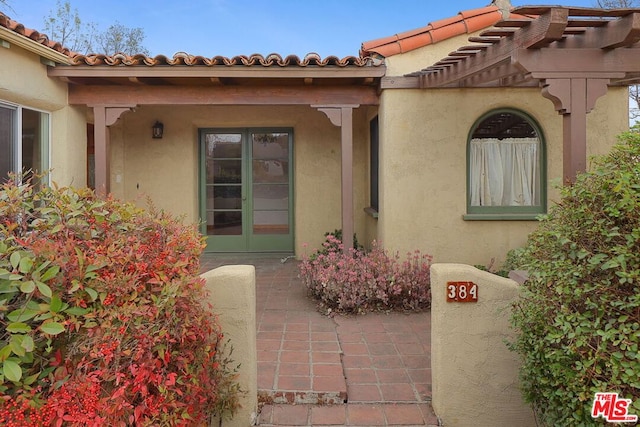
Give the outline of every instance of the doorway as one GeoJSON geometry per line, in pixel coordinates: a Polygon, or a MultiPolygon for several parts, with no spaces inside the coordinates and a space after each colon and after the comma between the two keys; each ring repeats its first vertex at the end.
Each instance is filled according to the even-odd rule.
{"type": "Polygon", "coordinates": [[[291,129],[271,128],[247,128],[243,129],[200,129],[200,210],[203,221],[202,232],[207,238],[206,252],[293,252],[293,176],[292,160],[293,138],[291,129]]]}

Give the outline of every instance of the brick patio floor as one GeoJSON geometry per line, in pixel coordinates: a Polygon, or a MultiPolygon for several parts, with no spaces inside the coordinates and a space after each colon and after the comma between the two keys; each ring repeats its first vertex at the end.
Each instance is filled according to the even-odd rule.
{"type": "Polygon", "coordinates": [[[291,259],[282,264],[281,258],[204,255],[201,260],[203,271],[223,265],[234,264],[251,264],[256,267],[258,379],[259,399],[263,406],[258,420],[261,426],[319,426],[340,425],[363,426],[408,426],[417,425],[438,426],[438,421],[431,408],[430,331],[430,313],[403,314],[399,313],[327,317],[318,312],[297,275],[297,261],[291,259]]]}

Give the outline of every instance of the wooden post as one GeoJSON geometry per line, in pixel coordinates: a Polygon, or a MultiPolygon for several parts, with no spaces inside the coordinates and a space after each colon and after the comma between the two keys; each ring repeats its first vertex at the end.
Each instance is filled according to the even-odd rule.
{"type": "Polygon", "coordinates": [[[341,211],[342,231],[344,250],[345,252],[354,247],[354,220],[353,215],[354,211],[353,202],[353,109],[360,105],[312,105],[311,108],[316,108],[327,116],[333,125],[341,127],[341,211]]]}
{"type": "Polygon", "coordinates": [[[94,133],[95,155],[95,187],[97,195],[104,197],[110,192],[109,179],[109,164],[108,129],[106,123],[106,107],[103,105],[93,106],[94,118],[94,133]]]}
{"type": "Polygon", "coordinates": [[[109,127],[115,123],[123,112],[130,111],[136,106],[133,105],[117,106],[93,105],[94,119],[94,135],[95,157],[95,188],[98,195],[103,197],[109,194],[110,190],[110,151],[109,147],[110,143],[109,127]]]}
{"type": "Polygon", "coordinates": [[[571,110],[568,114],[563,114],[563,179],[564,183],[571,184],[575,182],[578,173],[585,172],[587,159],[586,141],[587,137],[586,126],[587,119],[586,102],[586,79],[570,79],[570,86],[571,98],[570,96],[571,110]]]}
{"type": "Polygon", "coordinates": [[[609,79],[589,78],[554,78],[544,80],[542,91],[543,96],[551,100],[559,114],[563,115],[563,180],[565,184],[573,184],[578,174],[586,171],[587,161],[587,146],[586,116],[594,108],[596,100],[606,94],[609,79]]]}
{"type": "Polygon", "coordinates": [[[353,205],[353,122],[352,118],[353,114],[352,108],[342,106],[341,111],[341,176],[342,206],[342,231],[344,250],[347,251],[354,246],[354,241],[353,236],[354,232],[353,205]]]}

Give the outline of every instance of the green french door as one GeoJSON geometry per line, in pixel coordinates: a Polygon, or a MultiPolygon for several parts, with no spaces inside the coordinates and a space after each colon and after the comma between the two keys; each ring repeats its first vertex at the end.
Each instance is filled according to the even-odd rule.
{"type": "Polygon", "coordinates": [[[207,237],[207,252],[293,252],[293,200],[292,163],[292,129],[270,129],[200,129],[200,206],[202,222],[202,231],[207,237]]]}

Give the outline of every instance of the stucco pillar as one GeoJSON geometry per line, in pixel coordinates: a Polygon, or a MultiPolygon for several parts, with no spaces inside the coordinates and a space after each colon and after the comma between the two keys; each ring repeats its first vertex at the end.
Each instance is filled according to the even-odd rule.
{"type": "Polygon", "coordinates": [[[587,141],[586,126],[586,116],[593,109],[598,98],[606,94],[609,79],[588,78],[554,78],[544,80],[542,91],[543,96],[551,100],[554,104],[555,109],[563,116],[563,180],[564,184],[575,182],[577,174],[586,171],[587,161],[587,154],[586,145],[587,141]]]}
{"type": "Polygon", "coordinates": [[[484,427],[505,426],[536,427],[535,417],[531,408],[523,399],[520,391],[519,370],[521,363],[519,356],[508,348],[504,341],[515,341],[516,333],[510,326],[511,305],[518,297],[520,289],[517,283],[467,265],[455,264],[432,264],[430,273],[432,296],[431,319],[431,339],[432,405],[435,412],[445,426],[465,426],[484,427]],[[475,286],[476,302],[451,302],[447,296],[456,295],[455,287],[451,291],[450,284],[460,282],[475,286]]]}
{"type": "Polygon", "coordinates": [[[234,349],[233,355],[229,353],[232,347],[227,347],[223,357],[229,357],[234,361],[231,367],[240,366],[237,380],[242,389],[246,391],[246,395],[240,397],[241,406],[233,418],[220,424],[219,418],[210,424],[211,426],[242,427],[254,425],[257,418],[258,407],[257,392],[257,355],[256,332],[256,302],[255,269],[253,265],[228,265],[204,273],[200,276],[206,281],[206,288],[209,293],[208,300],[203,303],[212,305],[218,317],[225,338],[234,349]]]}
{"type": "Polygon", "coordinates": [[[94,134],[95,156],[95,183],[96,193],[101,196],[106,196],[110,191],[110,154],[109,145],[110,141],[109,132],[109,127],[115,123],[123,112],[132,110],[135,105],[119,106],[93,105],[94,121],[94,134]]]}
{"type": "Polygon", "coordinates": [[[352,105],[326,106],[312,105],[312,107],[317,109],[325,114],[330,120],[332,124],[341,128],[341,206],[342,231],[344,250],[347,251],[355,245],[353,237],[354,231],[353,184],[353,109],[359,107],[359,105],[352,105]]]}

